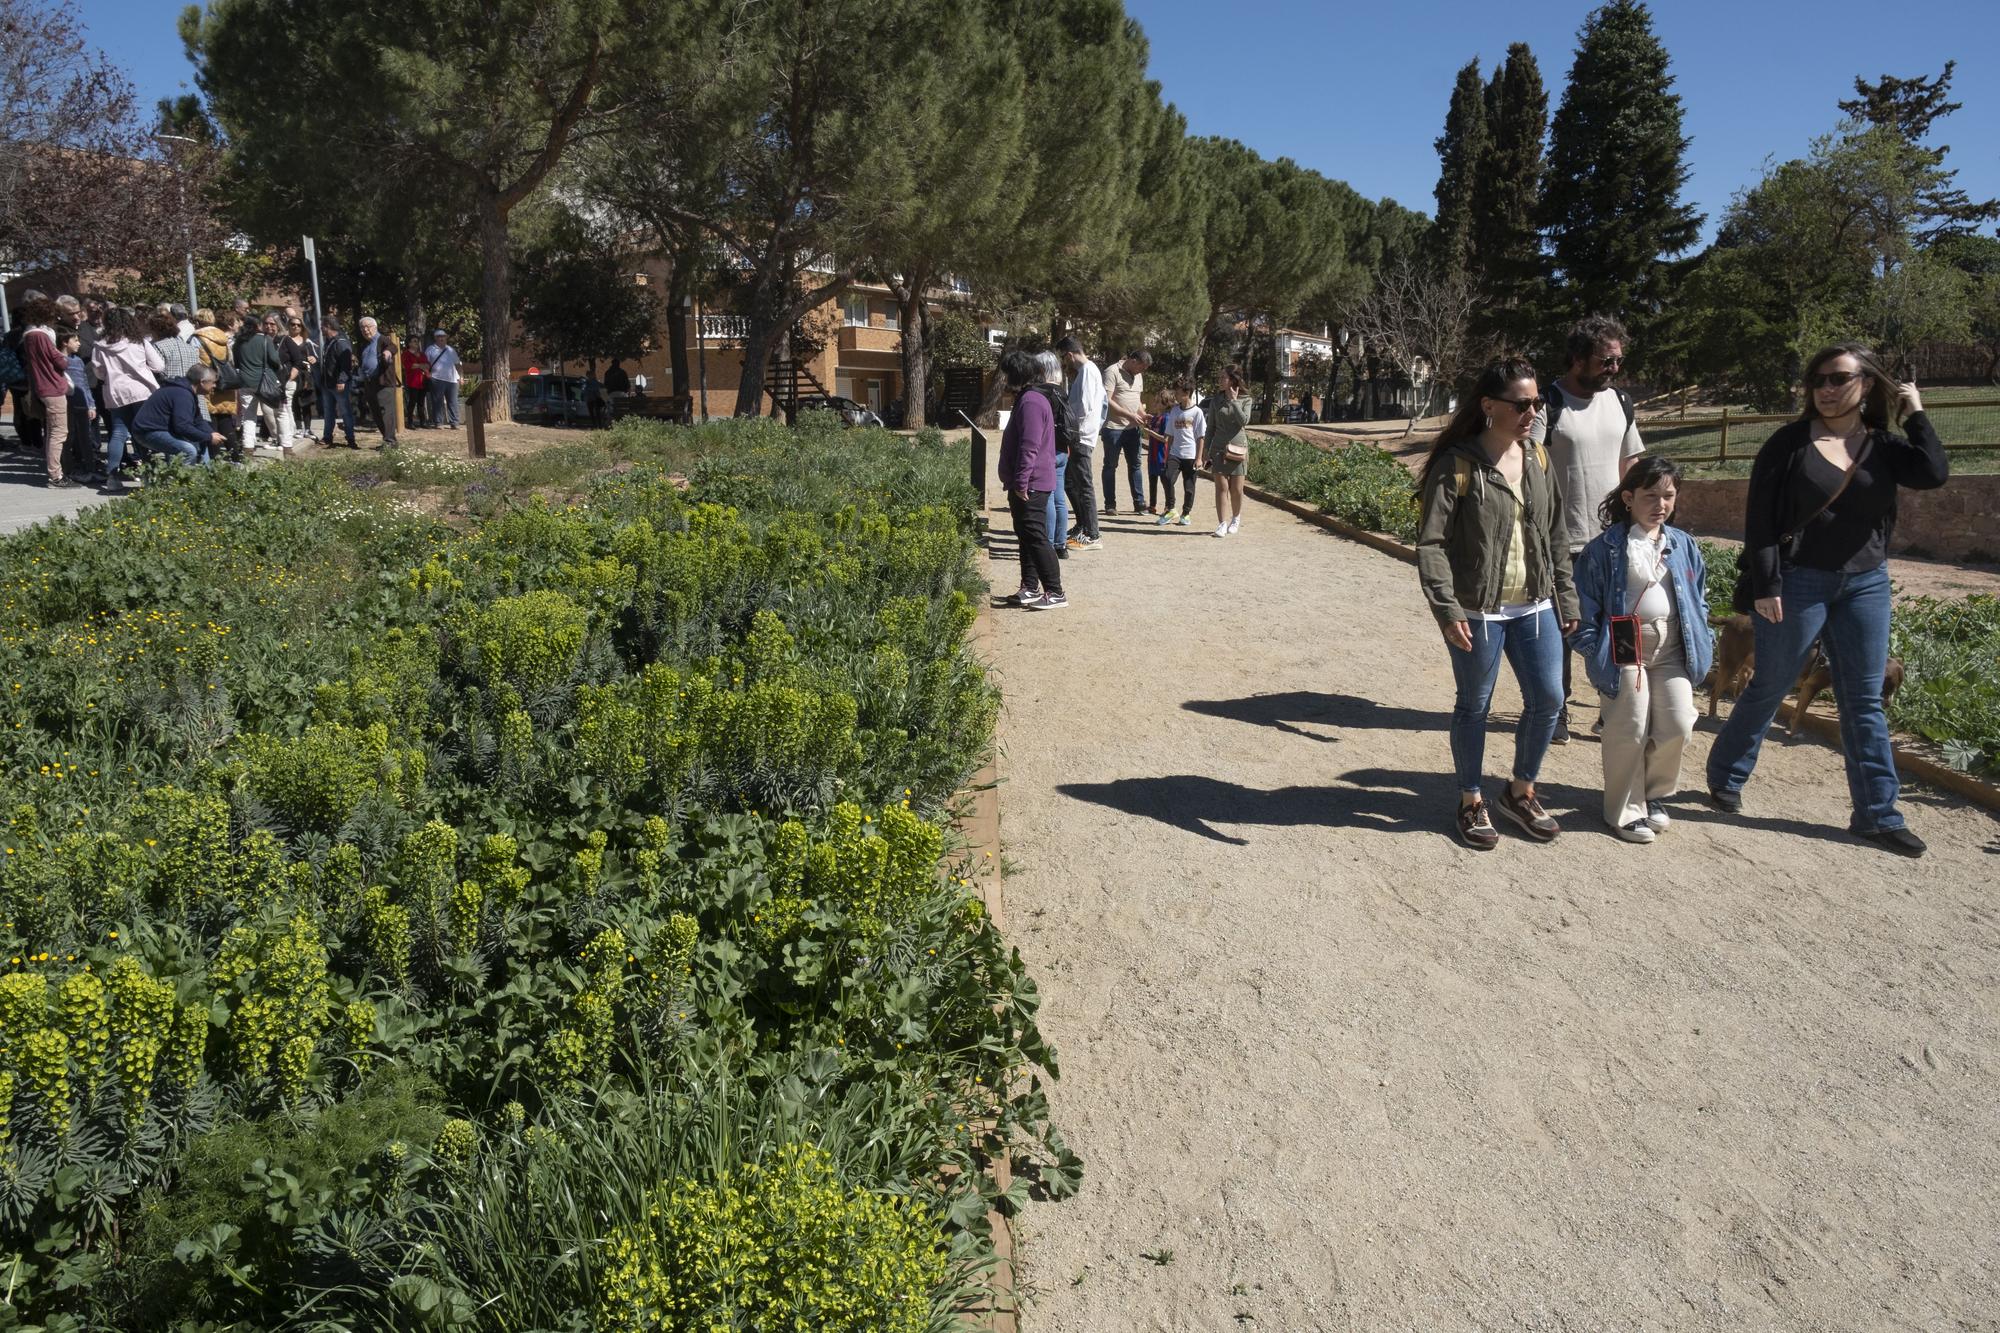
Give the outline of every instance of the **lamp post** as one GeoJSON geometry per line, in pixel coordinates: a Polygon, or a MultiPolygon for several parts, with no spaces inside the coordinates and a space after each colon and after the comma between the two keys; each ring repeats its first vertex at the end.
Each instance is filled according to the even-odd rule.
{"type": "Polygon", "coordinates": [[[705,350],[706,346],[705,332],[702,327],[702,314],[699,306],[693,304],[693,296],[684,296],[684,312],[692,305],[693,313],[694,332],[697,342],[697,351],[699,370],[700,411],[702,423],[706,423],[709,419],[708,406],[705,350]]]}
{"type": "MultiPolygon", "coordinates": [[[[193,258],[191,248],[185,248],[185,275],[187,288],[187,309],[191,320],[198,306],[193,258]]],[[[185,247],[189,231],[186,216],[185,175],[176,169],[179,202],[185,247]]],[[[190,144],[199,144],[198,140],[188,136],[158,132],[153,135],[156,139],[169,140],[190,144]]]]}

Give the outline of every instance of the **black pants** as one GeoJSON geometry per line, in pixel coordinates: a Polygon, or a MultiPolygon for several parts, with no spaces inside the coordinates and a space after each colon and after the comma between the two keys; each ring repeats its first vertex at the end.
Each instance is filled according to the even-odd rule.
{"type": "Polygon", "coordinates": [[[1064,487],[1068,499],[1073,527],[1079,537],[1093,541],[1100,538],[1093,479],[1094,460],[1090,451],[1072,450],[1069,466],[1064,470],[1064,487]]]}
{"type": "Polygon", "coordinates": [[[1050,491],[1031,491],[1024,501],[1017,492],[1009,490],[1009,505],[1018,544],[1022,576],[1022,588],[1031,592],[1045,590],[1052,594],[1062,594],[1060,564],[1047,530],[1047,510],[1050,491]]]}
{"type": "Polygon", "coordinates": [[[1196,483],[1196,460],[1170,457],[1166,463],[1166,470],[1162,477],[1165,493],[1165,505],[1162,513],[1170,513],[1175,505],[1174,497],[1177,477],[1183,488],[1182,516],[1190,515],[1194,506],[1196,483]]]}

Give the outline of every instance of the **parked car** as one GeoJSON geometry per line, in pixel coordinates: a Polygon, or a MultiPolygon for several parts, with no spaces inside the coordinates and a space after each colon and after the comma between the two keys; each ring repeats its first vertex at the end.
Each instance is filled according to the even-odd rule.
{"type": "Polygon", "coordinates": [[[562,422],[566,418],[574,423],[587,424],[589,420],[588,393],[593,381],[583,376],[530,374],[513,381],[512,416],[514,420],[529,423],[562,422]]]}
{"type": "Polygon", "coordinates": [[[883,427],[883,420],[874,410],[850,398],[828,395],[802,395],[797,402],[796,411],[799,415],[809,411],[831,411],[839,415],[848,427],[863,426],[883,427]]]}

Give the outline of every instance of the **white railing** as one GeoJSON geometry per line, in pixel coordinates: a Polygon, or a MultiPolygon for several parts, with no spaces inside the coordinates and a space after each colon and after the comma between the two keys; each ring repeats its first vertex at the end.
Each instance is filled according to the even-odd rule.
{"type": "Polygon", "coordinates": [[[698,336],[702,342],[741,341],[747,338],[749,323],[748,317],[740,315],[715,315],[703,314],[698,321],[698,336]]]}

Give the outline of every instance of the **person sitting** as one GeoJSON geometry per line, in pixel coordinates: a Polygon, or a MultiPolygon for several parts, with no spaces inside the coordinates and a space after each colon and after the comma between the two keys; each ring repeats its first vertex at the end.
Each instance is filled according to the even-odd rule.
{"type": "MultiPolygon", "coordinates": [[[[139,443],[144,449],[170,455],[187,462],[212,456],[213,451],[227,444],[227,437],[201,418],[198,398],[214,392],[217,375],[214,368],[205,364],[194,367],[185,379],[168,379],[146,399],[135,415],[133,425],[139,443]]],[[[114,490],[119,486],[115,476],[106,488],[114,490]]]]}

